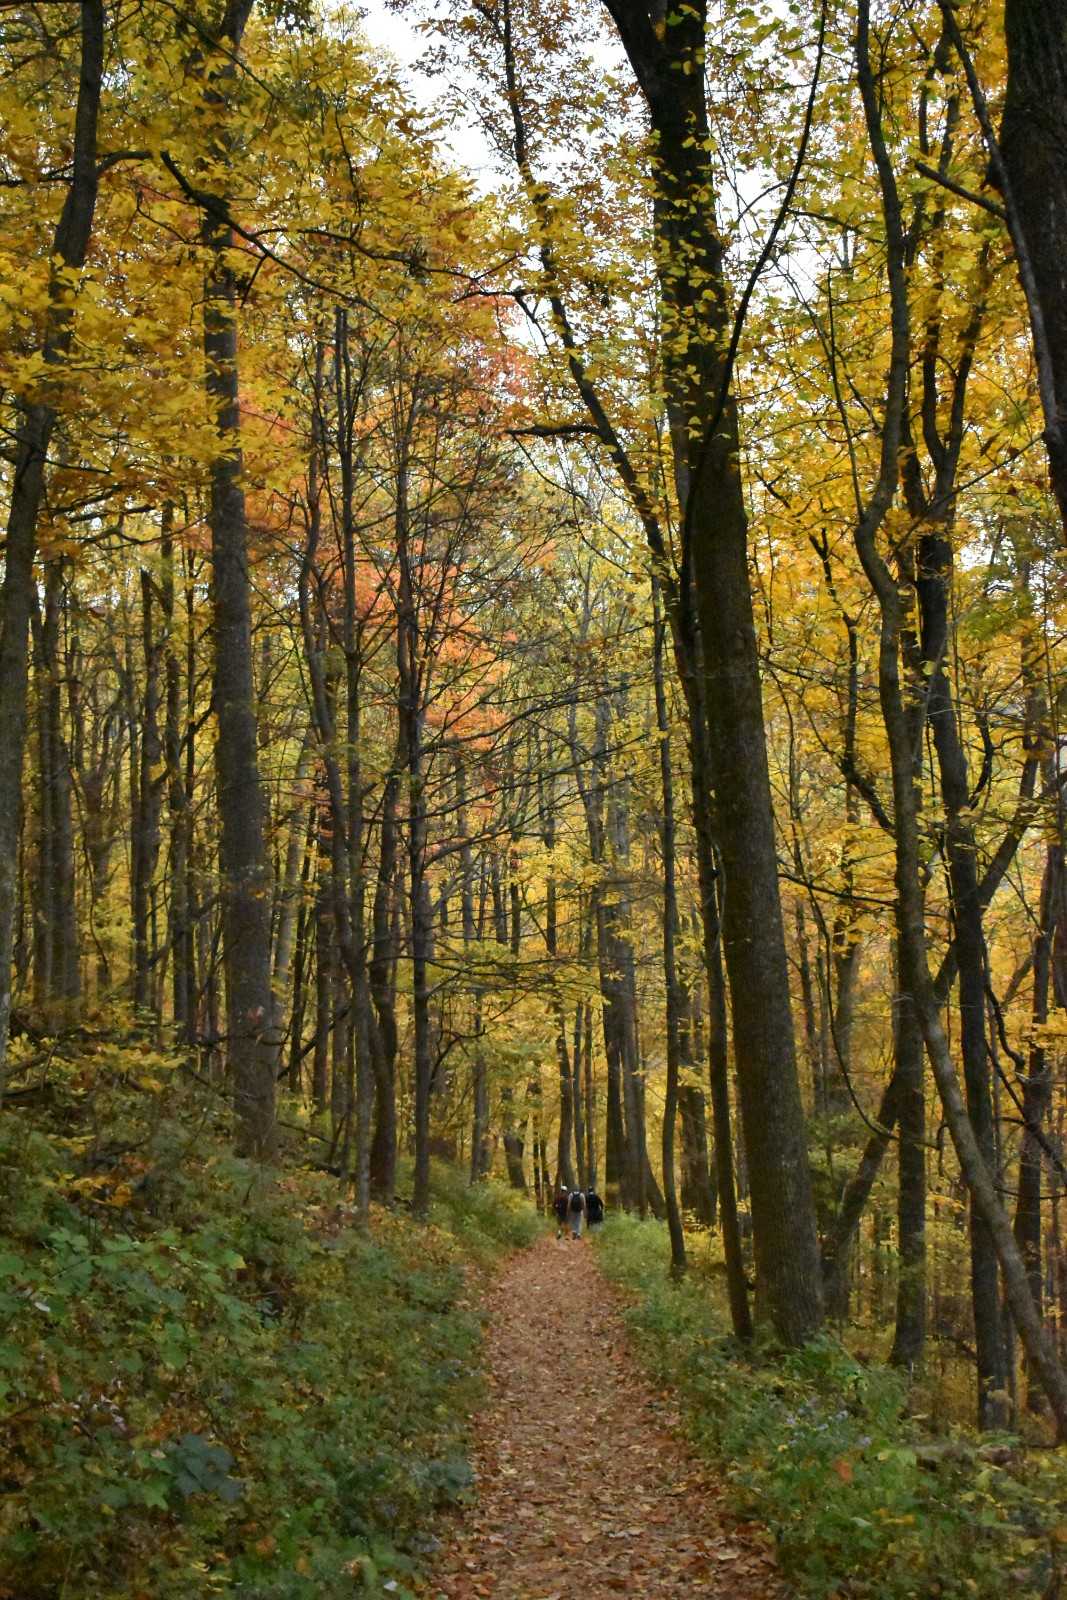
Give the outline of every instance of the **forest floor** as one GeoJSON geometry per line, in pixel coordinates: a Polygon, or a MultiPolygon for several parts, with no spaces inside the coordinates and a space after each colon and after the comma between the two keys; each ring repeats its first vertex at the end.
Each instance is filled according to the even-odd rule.
{"type": "Polygon", "coordinates": [[[475,1423],[476,1503],[454,1530],[426,1592],[436,1600],[614,1600],[674,1600],[699,1595],[731,1600],[769,1600],[782,1594],[768,1533],[728,1519],[719,1486],[680,1439],[675,1406],[642,1379],[627,1345],[618,1292],[602,1277],[587,1242],[549,1237],[512,1258],[494,1282],[487,1302],[488,1401],[475,1423]]]}

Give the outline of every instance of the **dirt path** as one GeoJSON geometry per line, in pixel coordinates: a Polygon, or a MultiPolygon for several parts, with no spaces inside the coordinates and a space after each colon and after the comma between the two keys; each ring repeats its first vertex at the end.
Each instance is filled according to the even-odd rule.
{"type": "Polygon", "coordinates": [[[477,1422],[475,1460],[480,1497],[440,1561],[428,1594],[455,1600],[652,1600],[712,1595],[727,1600],[767,1600],[780,1594],[765,1536],[724,1519],[716,1486],[678,1438],[672,1407],[640,1378],[628,1349],[616,1296],[598,1272],[587,1244],[548,1238],[510,1263],[491,1292],[487,1348],[491,1375],[489,1402],[477,1422]]]}

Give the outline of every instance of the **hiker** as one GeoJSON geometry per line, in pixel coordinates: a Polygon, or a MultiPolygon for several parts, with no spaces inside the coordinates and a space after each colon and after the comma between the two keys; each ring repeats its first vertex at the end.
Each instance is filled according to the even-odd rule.
{"type": "Polygon", "coordinates": [[[554,1201],[554,1208],[558,1223],[557,1232],[557,1240],[562,1238],[567,1221],[568,1212],[569,1194],[565,1185],[561,1184],[554,1201]]]}
{"type": "Polygon", "coordinates": [[[595,1186],[590,1186],[586,1194],[586,1212],[588,1223],[590,1228],[601,1225],[604,1219],[604,1207],[603,1200],[596,1191],[595,1186]]]}
{"type": "Polygon", "coordinates": [[[577,1240],[581,1235],[582,1220],[586,1210],[585,1197],[580,1189],[575,1189],[570,1195],[568,1203],[568,1217],[573,1237],[577,1240]]]}

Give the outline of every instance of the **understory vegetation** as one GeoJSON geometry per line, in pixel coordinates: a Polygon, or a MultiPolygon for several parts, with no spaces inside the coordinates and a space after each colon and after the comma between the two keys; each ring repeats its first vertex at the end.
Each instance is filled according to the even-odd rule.
{"type": "Polygon", "coordinates": [[[765,1342],[743,1352],[729,1333],[728,1316],[720,1301],[721,1264],[710,1254],[702,1264],[693,1249],[687,1280],[673,1283],[662,1271],[667,1239],[662,1225],[619,1215],[603,1229],[597,1259],[630,1300],[626,1314],[638,1355],[655,1379],[677,1390],[688,1435],[729,1486],[733,1510],[767,1525],[775,1537],[785,1576],[804,1597],[879,1596],[879,1600],[1002,1595],[1007,1576],[1018,1595],[1054,1595],[1067,1562],[1067,1464],[1056,1450],[1024,1449],[1008,1434],[994,1441],[957,1428],[946,1434],[913,1410],[903,1376],[883,1364],[859,1360],[828,1336],[790,1352],[765,1342]]]}
{"type": "Polygon", "coordinates": [[[235,1158],[197,1108],[169,1058],[153,1050],[110,1046],[53,1087],[53,1108],[30,1129],[25,1111],[0,1118],[0,1414],[0,1594],[7,1600],[123,1600],[234,1593],[250,1600],[329,1600],[348,1595],[403,1594],[422,1553],[431,1512],[462,1497],[470,1484],[463,1433],[479,1387],[475,1273],[505,1247],[525,1242],[538,1225],[532,1209],[492,1182],[473,1190],[444,1166],[434,1169],[431,1221],[416,1228],[402,1204],[395,1214],[374,1208],[369,1231],[359,1231],[332,1175],[302,1164],[309,1143],[295,1134],[280,1172],[235,1158]]]}

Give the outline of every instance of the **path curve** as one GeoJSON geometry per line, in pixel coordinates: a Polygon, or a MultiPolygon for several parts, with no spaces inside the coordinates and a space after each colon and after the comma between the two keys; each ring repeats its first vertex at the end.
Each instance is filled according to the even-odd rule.
{"type": "Polygon", "coordinates": [[[489,1292],[486,1337],[489,1401],[476,1421],[474,1459],[479,1497],[440,1559],[428,1594],[440,1600],[664,1600],[705,1596],[731,1600],[776,1600],[781,1594],[766,1535],[725,1518],[716,1484],[679,1439],[675,1409],[640,1377],[629,1351],[617,1294],[601,1276],[588,1244],[549,1237],[509,1262],[489,1292]]]}

